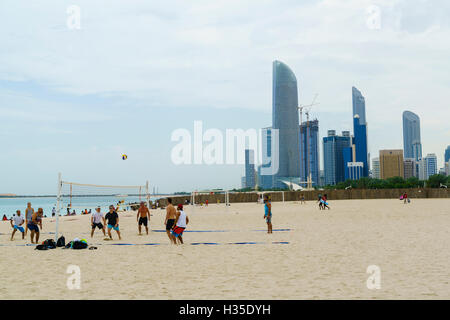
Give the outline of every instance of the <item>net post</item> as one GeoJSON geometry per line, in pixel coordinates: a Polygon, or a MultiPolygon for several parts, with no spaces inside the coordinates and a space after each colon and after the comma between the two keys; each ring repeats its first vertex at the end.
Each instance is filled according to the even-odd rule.
{"type": "Polygon", "coordinates": [[[56,218],[55,237],[55,242],[57,242],[58,238],[59,224],[60,206],[61,191],[62,187],[61,173],[58,173],[57,195],[56,212],[56,218]]]}
{"type": "Polygon", "coordinates": [[[147,207],[150,211],[150,202],[149,187],[149,183],[147,179],[146,184],[146,197],[147,207]]]}

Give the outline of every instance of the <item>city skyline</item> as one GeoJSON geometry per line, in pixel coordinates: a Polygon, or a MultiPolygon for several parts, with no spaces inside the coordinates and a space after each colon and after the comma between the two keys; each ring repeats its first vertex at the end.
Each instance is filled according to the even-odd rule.
{"type": "MultiPolygon", "coordinates": [[[[443,166],[444,152],[449,143],[450,126],[447,120],[450,116],[449,63],[450,43],[441,40],[450,38],[449,9],[447,2],[433,3],[394,1],[379,6],[383,21],[379,29],[371,29],[367,24],[366,8],[372,3],[361,1],[285,1],[247,2],[227,1],[222,3],[169,1],[163,4],[130,0],[125,3],[101,1],[79,1],[82,28],[74,30],[67,28],[67,3],[40,1],[27,4],[27,10],[17,1],[6,0],[2,2],[0,35],[6,49],[0,54],[0,116],[3,121],[0,133],[2,148],[0,172],[0,193],[33,194],[54,194],[58,171],[69,180],[91,183],[131,185],[148,180],[163,193],[196,189],[237,187],[243,166],[207,165],[176,166],[171,161],[171,133],[178,128],[192,129],[194,120],[203,120],[206,128],[263,128],[271,125],[272,60],[285,61],[296,74],[299,88],[298,104],[308,104],[317,92],[320,104],[311,109],[311,117],[320,120],[319,138],[324,137],[330,128],[339,132],[353,128],[351,86],[361,89],[366,101],[366,117],[369,124],[369,151],[373,157],[381,149],[399,149],[403,147],[401,116],[403,111],[410,110],[420,116],[423,154],[436,153],[439,168],[443,166]],[[123,153],[128,154],[128,161],[120,160],[123,153]],[[218,178],[213,182],[206,178],[212,175],[218,178]]],[[[321,142],[319,152],[322,167],[323,150],[321,142]]]]}

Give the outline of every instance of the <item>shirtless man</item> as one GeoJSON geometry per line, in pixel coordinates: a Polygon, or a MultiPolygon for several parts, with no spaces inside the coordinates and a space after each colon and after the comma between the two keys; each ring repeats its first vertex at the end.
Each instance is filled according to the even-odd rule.
{"type": "Polygon", "coordinates": [[[137,217],[138,225],[139,235],[141,235],[141,226],[142,224],[145,226],[146,230],[146,234],[148,235],[148,223],[150,220],[150,212],[144,202],[141,202],[138,210],[137,217]]]}
{"type": "Polygon", "coordinates": [[[27,208],[25,210],[25,235],[27,235],[28,227],[28,225],[31,221],[33,213],[34,215],[34,210],[31,206],[31,204],[29,201],[27,204],[27,208]]]}
{"type": "Polygon", "coordinates": [[[166,225],[166,232],[170,240],[172,241],[171,230],[174,226],[175,224],[176,214],[176,210],[172,204],[172,199],[170,198],[167,199],[168,203],[168,204],[166,208],[166,216],[164,224],[166,225]]]}
{"type": "Polygon", "coordinates": [[[35,243],[37,244],[39,240],[40,231],[38,226],[38,224],[42,230],[42,225],[43,209],[39,208],[37,212],[34,212],[31,218],[31,221],[29,221],[27,226],[30,231],[31,243],[35,243]],[[35,242],[33,241],[36,234],[36,237],[35,242]]]}

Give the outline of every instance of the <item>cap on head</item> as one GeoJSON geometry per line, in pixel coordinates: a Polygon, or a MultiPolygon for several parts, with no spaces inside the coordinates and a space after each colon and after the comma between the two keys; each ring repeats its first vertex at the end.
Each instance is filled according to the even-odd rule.
{"type": "Polygon", "coordinates": [[[183,208],[183,205],[182,204],[178,204],[177,208],[180,210],[184,209],[183,208]]]}

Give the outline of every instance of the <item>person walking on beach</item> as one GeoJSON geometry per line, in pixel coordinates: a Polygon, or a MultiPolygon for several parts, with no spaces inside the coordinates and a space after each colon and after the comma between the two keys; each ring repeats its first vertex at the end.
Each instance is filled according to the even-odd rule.
{"type": "Polygon", "coordinates": [[[301,194],[301,204],[305,204],[306,203],[305,200],[304,194],[301,194]]]}
{"type": "Polygon", "coordinates": [[[325,209],[323,207],[322,199],[322,195],[320,193],[318,196],[319,210],[325,209]]]}
{"type": "Polygon", "coordinates": [[[109,211],[105,216],[105,218],[107,222],[108,234],[110,239],[112,239],[111,230],[112,229],[114,229],[117,233],[120,241],[121,239],[121,237],[119,227],[119,217],[116,211],[115,210],[113,205],[110,205],[109,210],[109,211]]]}
{"type": "Polygon", "coordinates": [[[324,194],[321,200],[322,204],[322,207],[324,211],[325,209],[326,207],[329,211],[330,208],[327,203],[327,194],[324,194]]]}
{"type": "Polygon", "coordinates": [[[403,196],[404,204],[407,204],[408,200],[408,197],[406,192],[404,192],[403,196]]]}
{"type": "Polygon", "coordinates": [[[137,216],[138,226],[139,235],[141,235],[141,227],[142,223],[144,225],[146,230],[146,234],[148,235],[148,224],[150,220],[150,212],[149,210],[143,201],[141,203],[140,201],[140,206],[138,210],[137,216]]]}
{"type": "Polygon", "coordinates": [[[265,207],[264,205],[265,210],[264,219],[266,219],[266,221],[268,228],[268,232],[266,233],[271,234],[272,232],[272,222],[271,220],[272,218],[271,203],[268,196],[266,194],[264,197],[264,201],[265,207]]]}
{"type": "Polygon", "coordinates": [[[171,231],[175,224],[177,214],[176,210],[172,204],[172,199],[170,198],[167,199],[168,204],[166,208],[166,215],[164,225],[165,223],[166,228],[166,232],[168,236],[169,240],[173,241],[172,240],[171,231]]]}
{"type": "Polygon", "coordinates": [[[28,225],[31,221],[33,213],[34,215],[34,210],[31,206],[31,204],[29,201],[27,204],[27,208],[25,210],[25,235],[27,235],[28,229],[28,225]]]}
{"type": "Polygon", "coordinates": [[[17,210],[15,215],[11,218],[10,222],[13,229],[11,237],[11,241],[13,241],[14,236],[17,230],[19,230],[22,234],[22,239],[26,238],[25,237],[25,231],[23,227],[21,226],[23,225],[25,221],[21,214],[20,210],[17,210]]]}
{"type": "Polygon", "coordinates": [[[93,236],[94,232],[96,228],[101,229],[104,235],[105,236],[106,236],[105,227],[106,222],[104,217],[100,207],[97,207],[95,212],[91,215],[91,239],[93,236]],[[103,221],[103,225],[102,223],[103,221]]]}
{"type": "Polygon", "coordinates": [[[31,243],[35,243],[37,244],[39,240],[40,231],[39,227],[39,225],[42,230],[42,225],[43,209],[38,207],[38,211],[33,213],[30,221],[27,226],[30,231],[31,243]],[[35,242],[34,240],[33,242],[34,238],[35,236],[35,242]]]}
{"type": "Polygon", "coordinates": [[[189,219],[183,209],[183,205],[179,204],[177,208],[175,223],[175,225],[172,230],[171,232],[172,236],[172,240],[174,244],[177,244],[177,239],[182,244],[184,243],[182,237],[182,235],[187,226],[188,222],[189,224],[189,219]]]}

